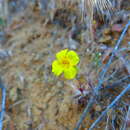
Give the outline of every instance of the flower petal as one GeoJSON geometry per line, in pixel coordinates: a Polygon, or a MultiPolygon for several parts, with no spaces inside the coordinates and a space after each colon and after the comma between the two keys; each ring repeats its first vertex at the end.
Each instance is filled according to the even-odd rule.
{"type": "Polygon", "coordinates": [[[70,51],[67,53],[67,57],[71,60],[71,64],[74,65],[78,64],[79,60],[79,57],[76,52],[72,51],[70,51]]]}
{"type": "Polygon", "coordinates": [[[59,60],[60,60],[64,57],[66,56],[68,49],[65,49],[61,51],[56,54],[56,58],[59,60]]]}
{"type": "Polygon", "coordinates": [[[54,60],[52,64],[52,72],[57,76],[59,76],[63,71],[63,69],[57,60],[54,60]]]}
{"type": "Polygon", "coordinates": [[[64,70],[64,75],[66,79],[71,79],[75,78],[75,77],[77,73],[77,68],[75,67],[71,67],[69,68],[64,70]]]}

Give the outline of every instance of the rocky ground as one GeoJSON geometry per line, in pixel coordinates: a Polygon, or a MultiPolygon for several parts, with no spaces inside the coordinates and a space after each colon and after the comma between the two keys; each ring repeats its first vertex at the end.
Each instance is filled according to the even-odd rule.
{"type": "MultiPolygon", "coordinates": [[[[100,72],[102,67],[101,63],[105,64],[107,60],[108,56],[107,54],[115,44],[120,35],[123,28],[126,25],[127,21],[118,24],[116,23],[110,26],[102,28],[102,35],[96,37],[96,42],[87,43],[86,37],[87,31],[80,29],[72,38],[72,30],[70,29],[72,26],[69,21],[67,17],[75,15],[69,7],[66,11],[60,8],[60,12],[64,12],[54,16],[54,22],[52,22],[46,18],[39,15],[37,10],[32,10],[28,13],[26,11],[23,13],[27,13],[27,16],[23,18],[21,15],[15,16],[14,20],[10,26],[6,30],[7,32],[6,37],[7,39],[5,44],[1,46],[1,50],[10,50],[11,52],[10,56],[0,61],[0,73],[2,76],[3,80],[7,87],[6,112],[4,123],[4,130],[73,130],[76,124],[79,119],[85,105],[83,101],[79,101],[79,98],[75,97],[80,87],[83,86],[86,92],[92,91],[90,83],[94,86],[97,82],[98,73],[100,72]],[[59,51],[66,48],[68,48],[76,51],[80,58],[80,62],[78,65],[79,70],[77,77],[73,80],[66,80],[63,76],[55,77],[51,71],[51,66],[52,62],[55,58],[55,54],[59,51]],[[109,48],[107,52],[101,48],[109,48]],[[66,24],[62,26],[58,22],[66,24]],[[63,19],[64,15],[66,18],[63,19]]],[[[86,130],[98,116],[101,112],[112,100],[105,95],[111,95],[111,98],[119,94],[118,90],[115,91],[111,90],[107,94],[102,96],[102,101],[95,103],[92,110],[86,118],[81,129],[82,130],[86,130]]],[[[122,63],[116,60],[111,67],[111,72],[114,66],[116,70],[121,70],[120,75],[127,74],[121,69],[122,63]]],[[[122,43],[122,47],[129,47],[130,37],[130,27],[122,43]]],[[[106,126],[106,122],[102,122],[101,126],[95,130],[102,129],[106,126]]],[[[129,96],[128,95],[123,99],[128,103],[129,96]]],[[[127,52],[126,58],[130,59],[129,58],[129,52],[127,52]]],[[[86,102],[89,98],[89,94],[85,99],[86,102]]],[[[117,122],[117,129],[119,126],[119,119],[117,122]]],[[[116,110],[115,114],[116,116],[118,112],[116,110]]],[[[78,25],[79,29],[81,25],[78,25]]],[[[122,115],[125,114],[123,113],[119,114],[122,115]]],[[[118,79],[118,75],[116,78],[118,79]]]]}

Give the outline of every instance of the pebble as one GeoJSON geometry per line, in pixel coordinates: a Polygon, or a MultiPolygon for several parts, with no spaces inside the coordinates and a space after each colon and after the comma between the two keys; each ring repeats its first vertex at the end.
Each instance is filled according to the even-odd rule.
{"type": "Polygon", "coordinates": [[[74,50],[75,50],[79,47],[79,43],[71,38],[69,38],[68,44],[68,48],[74,50]]]}

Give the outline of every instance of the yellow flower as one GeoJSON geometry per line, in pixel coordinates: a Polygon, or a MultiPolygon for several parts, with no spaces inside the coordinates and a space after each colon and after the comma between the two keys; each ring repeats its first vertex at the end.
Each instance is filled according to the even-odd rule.
{"type": "Polygon", "coordinates": [[[57,59],[53,61],[52,66],[52,72],[57,76],[61,75],[61,73],[64,73],[64,77],[67,79],[72,79],[76,76],[77,72],[77,68],[76,65],[77,65],[79,61],[79,57],[78,57],[77,53],[71,50],[72,51],[68,51],[68,49],[64,49],[66,50],[63,50],[57,53],[56,56],[57,59]]]}

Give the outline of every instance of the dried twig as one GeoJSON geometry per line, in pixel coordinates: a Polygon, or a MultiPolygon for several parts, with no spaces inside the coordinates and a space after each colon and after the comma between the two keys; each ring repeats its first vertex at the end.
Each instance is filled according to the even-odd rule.
{"type": "MultiPolygon", "coordinates": [[[[130,75],[128,75],[124,77],[115,82],[111,85],[107,85],[106,84],[105,89],[111,89],[117,87],[118,87],[118,85],[122,83],[122,82],[126,80],[130,80],[130,75]]],[[[102,88],[101,87],[101,89],[102,89],[102,88]]],[[[104,88],[103,87],[103,89],[104,89],[104,88]]]]}
{"type": "Polygon", "coordinates": [[[89,129],[90,130],[91,130],[100,122],[110,109],[114,107],[114,106],[121,98],[124,94],[130,90],[130,84],[118,95],[106,109],[106,111],[105,109],[99,117],[98,117],[96,121],[94,121],[94,122],[89,129]]]}
{"type": "Polygon", "coordinates": [[[20,100],[13,104],[9,106],[9,109],[11,109],[16,106],[24,102],[25,100],[26,99],[21,99],[23,100],[20,100]]]}
{"type": "Polygon", "coordinates": [[[4,85],[1,80],[0,78],[0,87],[2,90],[2,102],[0,116],[0,130],[2,130],[3,124],[3,120],[5,111],[5,107],[6,97],[6,89],[4,85]]]}
{"type": "MultiPolygon", "coordinates": [[[[121,42],[123,39],[126,33],[129,26],[130,26],[130,22],[129,20],[125,27],[122,33],[121,34],[121,35],[116,44],[112,52],[112,54],[108,62],[103,69],[99,76],[100,77],[98,81],[99,81],[97,87],[95,87],[95,90],[94,88],[95,92],[95,93],[98,97],[98,92],[101,88],[104,81],[104,79],[106,72],[107,72],[110,65],[111,64],[116,51],[117,51],[121,43],[121,42]]],[[[85,108],[77,124],[75,129],[73,130],[78,130],[79,129],[82,122],[86,116],[87,114],[90,110],[90,109],[94,102],[94,97],[91,97],[88,104],[85,108]]]]}
{"type": "Polygon", "coordinates": [[[99,78],[100,76],[99,80],[99,84],[97,88],[97,93],[98,91],[98,90],[101,86],[101,85],[103,82],[103,80],[107,71],[109,67],[112,62],[113,58],[115,54],[115,53],[119,47],[120,46],[121,42],[123,39],[127,31],[127,30],[130,25],[130,21],[129,20],[125,27],[120,37],[117,42],[115,47],[114,48],[112,52],[112,54],[108,62],[104,68],[103,67],[102,73],[101,71],[99,78]]]}

